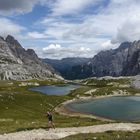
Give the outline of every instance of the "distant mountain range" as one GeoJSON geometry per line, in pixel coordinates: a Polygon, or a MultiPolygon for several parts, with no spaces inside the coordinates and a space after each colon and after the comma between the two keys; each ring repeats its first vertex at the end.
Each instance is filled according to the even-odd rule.
{"type": "Polygon", "coordinates": [[[72,73],[73,69],[72,71],[73,67],[74,67],[78,65],[82,65],[90,61],[90,59],[88,58],[72,57],[70,58],[64,58],[60,60],[52,59],[43,59],[43,63],[44,62],[51,65],[54,69],[60,73],[65,79],[75,79],[76,76],[74,75],[75,73],[76,72],[72,73]]]}
{"type": "Polygon", "coordinates": [[[125,42],[120,45],[117,49],[113,49],[105,51],[102,51],[96,55],[91,59],[79,58],[68,58],[60,60],[53,60],[45,59],[44,62],[46,62],[53,66],[56,70],[60,72],[62,76],[63,76],[67,79],[81,79],[89,77],[94,77],[94,76],[98,77],[107,76],[130,76],[140,74],[140,41],[135,41],[133,42],[125,42]]]}
{"type": "Polygon", "coordinates": [[[31,49],[25,50],[15,38],[9,35],[8,35],[5,40],[3,37],[0,37],[0,80],[20,80],[35,79],[39,79],[56,78],[61,78],[56,72],[53,68],[45,63],[43,63],[41,59],[39,59],[35,52],[31,49]]]}
{"type": "Polygon", "coordinates": [[[125,42],[120,45],[117,49],[113,49],[105,51],[102,51],[96,55],[92,58],[65,58],[61,60],[43,59],[38,58],[38,57],[34,50],[31,49],[25,50],[15,38],[9,35],[8,35],[5,40],[3,37],[0,37],[0,80],[17,80],[38,79],[57,78],[61,79],[61,75],[66,79],[71,79],[69,80],[77,79],[81,79],[90,77],[115,76],[130,76],[140,74],[140,41],[129,42],[125,42]]]}

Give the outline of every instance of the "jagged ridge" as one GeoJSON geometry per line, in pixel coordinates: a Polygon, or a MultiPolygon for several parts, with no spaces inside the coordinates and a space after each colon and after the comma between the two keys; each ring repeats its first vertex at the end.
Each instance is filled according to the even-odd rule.
{"type": "MultiPolygon", "coordinates": [[[[117,49],[113,49],[105,51],[102,51],[100,52],[91,59],[90,58],[87,62],[75,65],[70,68],[70,70],[64,68],[66,64],[62,61],[61,65],[62,65],[60,73],[65,73],[69,76],[65,77],[68,79],[81,79],[89,77],[94,77],[94,76],[98,77],[107,76],[131,76],[135,75],[140,74],[140,41],[136,41],[132,42],[125,42],[120,45],[117,49]]],[[[50,62],[51,65],[51,61],[49,59],[48,61],[45,62],[50,62]]],[[[59,71],[59,68],[55,67],[57,71],[57,68],[59,71]]]]}
{"type": "Polygon", "coordinates": [[[109,76],[131,76],[135,75],[140,74],[140,41],[136,41],[132,42],[125,42],[120,45],[119,48],[111,50],[103,51],[102,51],[93,57],[93,59],[87,63],[83,65],[78,65],[73,67],[71,73],[75,76],[73,76],[74,78],[72,79],[78,79],[96,76],[96,77],[109,76]]]}
{"type": "Polygon", "coordinates": [[[26,50],[21,46],[19,42],[12,37],[13,36],[8,35],[5,40],[3,37],[0,37],[0,80],[24,80],[36,78],[37,79],[46,79],[51,77],[60,78],[61,78],[52,67],[44,63],[39,59],[34,50],[30,49],[26,50]]]}

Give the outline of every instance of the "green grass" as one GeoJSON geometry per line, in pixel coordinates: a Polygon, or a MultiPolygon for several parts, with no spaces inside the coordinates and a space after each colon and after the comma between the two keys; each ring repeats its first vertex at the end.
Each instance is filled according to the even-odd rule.
{"type": "MultiPolygon", "coordinates": [[[[83,80],[82,79],[81,84],[87,83],[86,84],[85,86],[80,88],[77,90],[72,92],[71,95],[72,96],[78,96],[76,95],[85,96],[91,96],[90,95],[86,95],[84,94],[85,92],[90,90],[92,89],[96,89],[97,91],[91,94],[93,95],[92,96],[98,96],[106,95],[110,95],[114,94],[114,90],[115,91],[119,93],[119,91],[123,91],[127,93],[128,94],[129,94],[133,95],[138,94],[140,93],[140,89],[137,89],[131,86],[131,80],[128,78],[123,78],[121,79],[106,79],[108,80],[104,79],[100,80],[94,79],[89,79],[83,80]],[[127,84],[128,86],[128,87],[126,86],[127,84]]],[[[120,94],[121,96],[121,93],[120,94]]]]}
{"type": "MultiPolygon", "coordinates": [[[[44,113],[48,111],[52,111],[56,106],[65,101],[74,98],[71,96],[50,96],[42,94],[36,92],[28,91],[27,89],[33,86],[29,86],[21,87],[18,85],[22,82],[18,82],[10,81],[12,82],[6,81],[1,81],[0,84],[0,134],[28,129],[39,128],[46,128],[48,127],[47,123],[47,119],[44,114],[44,113]]],[[[104,122],[88,118],[71,117],[71,118],[57,114],[57,113],[53,112],[54,114],[54,119],[56,127],[67,127],[80,126],[84,126],[104,123],[104,122]]],[[[55,83],[46,81],[28,81],[31,82],[36,82],[42,85],[58,84],[60,85],[65,83],[59,82],[55,83]]]]}
{"type": "MultiPolygon", "coordinates": [[[[50,96],[42,94],[36,92],[28,91],[28,88],[33,87],[33,85],[28,85],[24,87],[18,85],[22,83],[22,82],[27,83],[27,82],[34,83],[39,83],[39,85],[50,85],[54,84],[57,85],[61,85],[59,86],[66,84],[62,81],[58,81],[54,82],[53,80],[45,81],[29,80],[31,81],[0,81],[0,134],[12,132],[19,131],[27,129],[40,128],[46,128],[48,127],[47,123],[47,119],[44,115],[45,112],[52,110],[58,105],[63,102],[71,99],[77,97],[77,95],[82,96],[89,96],[84,94],[85,92],[90,90],[93,89],[98,89],[93,95],[93,96],[97,96],[109,94],[112,94],[112,91],[117,90],[126,90],[132,94],[140,93],[140,90],[129,87],[120,88],[119,85],[124,85],[129,83],[129,80],[125,79],[119,79],[117,80],[92,80],[86,81],[87,85],[81,87],[73,91],[69,95],[65,96],[50,96]],[[112,85],[108,83],[116,83],[112,85]]],[[[74,117],[70,117],[57,114],[57,113],[53,112],[54,114],[54,119],[56,127],[73,127],[84,126],[100,124],[107,123],[109,122],[106,122],[89,118],[74,117]]]]}
{"type": "Polygon", "coordinates": [[[130,79],[128,78],[114,79],[104,79],[100,80],[96,79],[92,78],[94,79],[91,78],[90,79],[86,79],[81,81],[81,83],[85,83],[86,81],[86,85],[92,85],[98,87],[106,87],[107,85],[107,84],[111,83],[115,83],[118,84],[116,83],[121,84],[130,84],[130,79]]]}
{"type": "Polygon", "coordinates": [[[81,134],[73,136],[70,136],[59,140],[139,140],[140,138],[140,133],[139,131],[135,132],[119,132],[121,131],[117,132],[109,131],[105,133],[88,134],[81,134]]]}

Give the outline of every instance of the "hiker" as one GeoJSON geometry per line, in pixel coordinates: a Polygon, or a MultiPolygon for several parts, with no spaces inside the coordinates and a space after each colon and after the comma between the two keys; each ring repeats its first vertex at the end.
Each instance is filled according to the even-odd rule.
{"type": "Polygon", "coordinates": [[[47,116],[49,124],[49,126],[55,129],[55,126],[53,122],[53,117],[51,112],[47,112],[47,116]]]}

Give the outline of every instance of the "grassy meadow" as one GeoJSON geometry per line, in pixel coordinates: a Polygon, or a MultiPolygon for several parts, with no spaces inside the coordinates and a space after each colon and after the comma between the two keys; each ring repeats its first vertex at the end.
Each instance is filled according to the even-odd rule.
{"type": "MultiPolygon", "coordinates": [[[[66,84],[61,81],[39,81],[35,80],[27,81],[0,81],[0,134],[12,132],[37,128],[48,128],[47,119],[45,116],[45,112],[49,111],[53,111],[53,110],[56,106],[67,100],[69,100],[78,96],[96,96],[114,94],[114,91],[124,91],[127,93],[131,94],[135,94],[140,93],[140,89],[135,89],[127,85],[131,84],[130,83],[128,79],[108,80],[91,80],[90,79],[83,81],[85,80],[78,82],[83,86],[73,91],[68,95],[62,96],[51,96],[35,92],[34,92],[27,90],[31,87],[42,85],[61,85],[66,84]],[[91,90],[95,90],[95,91],[88,94],[87,92],[91,90]]],[[[53,112],[54,116],[54,119],[56,127],[73,127],[84,126],[100,124],[105,123],[109,123],[103,121],[97,120],[90,118],[72,117],[60,115],[54,112],[53,112]]]]}
{"type": "MultiPolygon", "coordinates": [[[[17,131],[36,128],[46,128],[48,127],[47,123],[47,119],[45,116],[45,112],[49,111],[53,111],[53,110],[56,106],[65,101],[68,100],[72,99],[74,97],[68,96],[50,96],[36,92],[28,91],[28,88],[32,87],[34,85],[26,85],[26,87],[23,83],[27,84],[28,83],[39,83],[39,85],[63,84],[65,83],[60,82],[40,81],[26,81],[21,82],[9,81],[1,81],[0,84],[0,134],[17,131]]],[[[82,118],[76,117],[70,118],[66,116],[62,116],[54,112],[53,113],[56,127],[69,127],[85,125],[89,125],[102,123],[103,122],[97,120],[86,118],[82,118]]]]}

